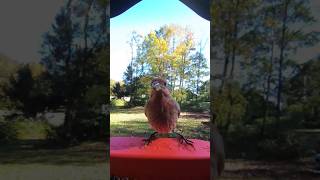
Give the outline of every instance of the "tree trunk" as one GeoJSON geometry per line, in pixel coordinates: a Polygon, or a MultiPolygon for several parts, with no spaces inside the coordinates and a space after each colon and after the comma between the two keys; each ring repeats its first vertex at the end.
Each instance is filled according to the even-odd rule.
{"type": "Polygon", "coordinates": [[[83,29],[84,33],[84,42],[85,52],[87,51],[88,45],[88,32],[89,16],[90,10],[92,6],[93,2],[93,0],[89,0],[91,1],[88,1],[88,6],[85,13],[85,14],[84,31],[83,29]]]}
{"type": "Polygon", "coordinates": [[[279,121],[281,117],[281,103],[282,85],[282,74],[284,57],[284,53],[286,45],[285,40],[287,21],[287,16],[288,0],[284,0],[284,8],[282,24],[282,28],[280,46],[280,56],[279,61],[278,78],[278,84],[277,101],[277,120],[279,121]]]}
{"type": "MultiPolygon", "coordinates": [[[[274,40],[272,40],[271,48],[270,61],[270,69],[268,69],[267,86],[266,92],[266,96],[264,104],[264,115],[261,130],[260,134],[262,138],[264,135],[265,129],[265,125],[268,114],[269,106],[268,106],[270,91],[271,81],[273,68],[274,48],[274,40]]],[[[271,36],[273,39],[274,33],[272,29],[272,34],[271,36]]]]}
{"type": "MultiPolygon", "coordinates": [[[[71,131],[71,125],[73,121],[72,112],[72,104],[73,99],[71,95],[71,91],[69,87],[66,86],[69,86],[71,80],[70,79],[70,64],[72,48],[72,40],[70,37],[68,44],[68,54],[65,61],[66,65],[65,71],[66,77],[65,88],[67,93],[66,94],[66,104],[65,109],[66,107],[65,114],[65,120],[63,125],[67,133],[71,131]]],[[[70,18],[70,22],[68,23],[71,23],[71,8],[72,0],[68,0],[66,8],[68,17],[70,18]]]]}
{"type": "MultiPolygon", "coordinates": [[[[201,69],[200,65],[201,61],[200,63],[201,60],[199,56],[198,61],[197,65],[198,63],[197,68],[197,75],[196,79],[197,77],[196,82],[196,102],[198,99],[199,90],[200,78],[200,67],[201,69]]],[[[201,54],[201,47],[200,49],[200,56],[201,54]]]]}
{"type": "Polygon", "coordinates": [[[239,4],[239,0],[237,0],[236,4],[236,8],[234,9],[236,9],[235,16],[233,17],[235,21],[234,25],[232,41],[232,61],[231,65],[230,78],[233,79],[234,75],[235,58],[236,54],[236,46],[238,31],[238,22],[237,17],[238,13],[237,12],[239,4]]]}
{"type": "Polygon", "coordinates": [[[224,44],[224,50],[225,58],[223,72],[221,84],[219,89],[219,93],[221,93],[224,87],[227,76],[229,61],[229,56],[230,54],[228,44],[229,46],[229,35],[227,30],[225,31],[224,44]]]}
{"type": "Polygon", "coordinates": [[[174,96],[175,92],[174,90],[176,85],[176,81],[177,81],[176,75],[174,75],[173,79],[172,92],[172,96],[174,96]]]}

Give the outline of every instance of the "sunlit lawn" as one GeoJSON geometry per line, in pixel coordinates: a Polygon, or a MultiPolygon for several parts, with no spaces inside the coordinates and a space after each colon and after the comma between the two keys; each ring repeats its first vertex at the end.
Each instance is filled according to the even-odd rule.
{"type": "MultiPolygon", "coordinates": [[[[150,127],[144,113],[143,107],[135,107],[137,108],[123,109],[115,109],[111,111],[110,118],[110,130],[111,136],[133,136],[146,137],[154,131],[150,127]]],[[[185,116],[186,113],[181,113],[181,117],[178,120],[177,127],[176,131],[180,133],[189,138],[196,138],[200,139],[209,140],[209,133],[210,129],[201,123],[203,121],[209,121],[208,117],[200,117],[200,118],[189,116],[185,116]]]]}

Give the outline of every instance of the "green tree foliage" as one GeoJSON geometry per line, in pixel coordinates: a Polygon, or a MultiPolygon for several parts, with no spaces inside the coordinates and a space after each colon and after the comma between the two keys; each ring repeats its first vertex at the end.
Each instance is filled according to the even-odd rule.
{"type": "Polygon", "coordinates": [[[318,106],[320,103],[319,86],[320,88],[320,62],[318,57],[299,66],[298,71],[295,76],[288,81],[285,86],[285,93],[287,97],[288,113],[290,118],[300,120],[304,127],[313,128],[320,127],[320,120],[319,122],[320,112],[318,106]]]}
{"type": "Polygon", "coordinates": [[[207,63],[205,58],[201,52],[196,52],[195,54],[191,56],[191,71],[189,72],[193,72],[195,73],[191,73],[190,80],[190,88],[195,95],[196,95],[195,98],[197,98],[200,94],[200,89],[204,84],[204,78],[208,77],[209,74],[208,67],[207,63]]]}
{"type": "Polygon", "coordinates": [[[222,72],[215,72],[219,74],[220,84],[220,92],[224,86],[226,81],[234,78],[235,70],[236,66],[240,63],[238,58],[247,54],[249,49],[245,45],[245,41],[241,40],[249,28],[255,15],[255,8],[258,6],[259,0],[230,0],[222,1],[216,0],[218,1],[213,1],[211,8],[212,19],[211,28],[211,39],[214,47],[212,51],[213,58],[218,59],[223,61],[222,72]]]}
{"type": "Polygon", "coordinates": [[[0,142],[4,144],[5,143],[11,142],[17,139],[17,129],[13,127],[13,123],[6,121],[1,118],[0,121],[0,142]]]}
{"type": "Polygon", "coordinates": [[[228,83],[224,88],[221,94],[217,95],[214,99],[213,106],[215,107],[215,111],[217,115],[217,117],[216,121],[219,128],[226,134],[232,124],[237,124],[241,123],[242,118],[244,117],[247,103],[248,103],[245,97],[243,96],[241,91],[239,85],[235,83],[231,84],[228,83]]]}
{"type": "Polygon", "coordinates": [[[203,79],[208,76],[208,70],[207,61],[201,51],[201,47],[198,52],[193,53],[195,49],[193,34],[190,30],[174,25],[164,25],[157,30],[149,33],[144,37],[134,32],[132,33],[132,37],[129,42],[132,52],[132,57],[131,62],[127,67],[126,71],[124,74],[124,81],[126,89],[126,95],[131,97],[130,98],[129,106],[144,105],[146,100],[148,99],[151,79],[156,76],[164,78],[168,80],[168,84],[173,96],[181,104],[185,103],[185,104],[193,98],[197,99],[200,95],[200,89],[203,85],[203,79]]]}
{"type": "Polygon", "coordinates": [[[113,85],[115,86],[112,86],[112,90],[111,90],[114,95],[119,99],[123,98],[125,95],[125,91],[126,93],[124,86],[119,83],[121,82],[117,82],[113,85]]]}
{"type": "Polygon", "coordinates": [[[10,101],[3,90],[4,86],[5,87],[9,80],[11,75],[17,71],[18,67],[18,63],[4,55],[3,56],[0,52],[0,109],[3,109],[10,108],[11,104],[10,101]]]}
{"type": "Polygon", "coordinates": [[[35,117],[38,112],[43,112],[46,106],[47,94],[47,88],[45,83],[43,83],[38,70],[39,66],[31,65],[25,65],[18,69],[17,73],[11,76],[8,84],[4,87],[4,91],[6,95],[14,104],[16,109],[22,111],[26,117],[30,117],[28,116],[35,117]]]}

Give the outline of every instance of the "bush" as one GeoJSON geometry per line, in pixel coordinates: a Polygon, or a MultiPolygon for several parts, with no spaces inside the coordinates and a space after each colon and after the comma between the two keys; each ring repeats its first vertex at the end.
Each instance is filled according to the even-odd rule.
{"type": "Polygon", "coordinates": [[[210,111],[210,102],[206,102],[192,101],[186,101],[184,102],[180,105],[182,107],[180,108],[184,110],[184,111],[201,112],[210,111]]]}
{"type": "Polygon", "coordinates": [[[64,126],[59,126],[57,127],[52,127],[52,128],[47,130],[47,135],[46,139],[47,141],[47,145],[57,147],[67,147],[70,143],[70,141],[66,132],[63,127],[64,126]]]}
{"type": "Polygon", "coordinates": [[[3,143],[9,143],[7,142],[13,141],[17,139],[17,131],[14,127],[12,123],[5,121],[1,119],[0,120],[0,142],[3,143]]]}
{"type": "Polygon", "coordinates": [[[45,139],[47,135],[47,131],[51,128],[49,124],[47,122],[35,120],[32,118],[17,117],[13,122],[12,120],[12,125],[17,131],[17,138],[20,139],[45,139]]]}
{"type": "Polygon", "coordinates": [[[289,133],[278,136],[278,138],[272,139],[266,139],[258,143],[259,152],[260,156],[262,159],[281,160],[291,160],[296,159],[302,156],[303,154],[302,150],[303,152],[302,144],[297,136],[293,134],[289,133]]]}
{"type": "Polygon", "coordinates": [[[121,107],[126,106],[127,102],[125,100],[121,99],[112,99],[111,102],[111,106],[114,107],[121,107]]]}
{"type": "Polygon", "coordinates": [[[257,129],[254,125],[244,125],[239,123],[235,123],[231,125],[229,132],[220,131],[222,134],[224,138],[225,142],[225,146],[226,152],[228,152],[227,156],[231,158],[241,158],[256,159],[258,155],[257,154],[257,142],[259,142],[259,137],[257,129]]]}
{"type": "Polygon", "coordinates": [[[64,126],[54,127],[50,129],[48,129],[47,134],[47,138],[48,142],[50,145],[59,146],[70,146],[79,144],[81,142],[89,140],[99,140],[103,139],[105,141],[109,135],[109,123],[105,115],[100,114],[102,115],[98,115],[93,118],[89,119],[78,119],[79,121],[78,122],[73,124],[72,127],[72,131],[68,131],[64,126]]]}

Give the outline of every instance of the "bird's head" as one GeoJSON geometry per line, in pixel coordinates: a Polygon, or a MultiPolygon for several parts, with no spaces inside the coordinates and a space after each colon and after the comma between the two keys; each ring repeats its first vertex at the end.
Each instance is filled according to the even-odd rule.
{"type": "Polygon", "coordinates": [[[154,90],[159,91],[163,89],[167,89],[166,88],[167,83],[166,80],[159,78],[154,78],[151,83],[151,86],[154,90]]]}

